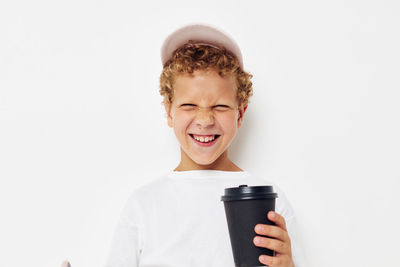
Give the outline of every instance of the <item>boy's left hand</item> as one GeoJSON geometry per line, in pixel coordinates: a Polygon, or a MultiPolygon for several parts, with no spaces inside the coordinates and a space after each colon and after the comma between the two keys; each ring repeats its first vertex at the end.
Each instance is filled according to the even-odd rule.
{"type": "Polygon", "coordinates": [[[294,267],[291,250],[291,243],[290,238],[288,234],[285,221],[283,217],[277,213],[270,211],[268,214],[268,219],[276,224],[276,225],[257,224],[255,227],[255,232],[260,235],[267,236],[267,237],[256,236],[253,241],[256,246],[267,248],[275,251],[275,256],[260,255],[259,260],[260,262],[269,266],[270,267],[294,267]],[[257,240],[260,240],[260,243],[257,243],[257,240]]]}

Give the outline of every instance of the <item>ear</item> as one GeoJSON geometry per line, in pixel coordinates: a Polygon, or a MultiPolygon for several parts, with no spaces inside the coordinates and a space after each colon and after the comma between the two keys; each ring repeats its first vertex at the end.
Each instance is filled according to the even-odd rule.
{"type": "Polygon", "coordinates": [[[164,101],[164,107],[166,112],[167,118],[167,120],[168,126],[172,128],[173,127],[172,118],[170,112],[171,114],[171,105],[173,104],[169,103],[166,103],[168,102],[164,101]]]}
{"type": "Polygon", "coordinates": [[[244,114],[248,106],[244,106],[246,107],[239,108],[239,114],[238,121],[237,125],[239,129],[240,128],[242,124],[244,114]]]}

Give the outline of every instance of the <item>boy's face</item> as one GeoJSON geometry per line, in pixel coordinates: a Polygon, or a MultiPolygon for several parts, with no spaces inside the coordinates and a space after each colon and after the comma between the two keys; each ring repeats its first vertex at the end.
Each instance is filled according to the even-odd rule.
{"type": "Polygon", "coordinates": [[[173,102],[165,105],[168,118],[168,125],[173,128],[181,147],[182,156],[181,160],[180,169],[201,169],[205,167],[200,165],[209,165],[213,163],[221,157],[222,164],[228,164],[227,149],[235,136],[237,130],[241,125],[244,111],[238,109],[238,103],[235,86],[235,82],[231,76],[223,77],[219,76],[217,72],[213,71],[205,71],[196,71],[192,74],[184,74],[176,77],[175,82],[173,102]]]}

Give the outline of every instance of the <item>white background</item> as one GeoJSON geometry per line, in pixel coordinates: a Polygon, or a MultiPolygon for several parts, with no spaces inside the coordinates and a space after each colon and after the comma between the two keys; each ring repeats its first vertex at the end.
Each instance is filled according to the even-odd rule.
{"type": "Polygon", "coordinates": [[[0,3],[0,267],[36,266],[41,267],[58,267],[63,259],[71,260],[72,267],[101,266],[106,256],[111,236],[123,204],[132,190],[151,179],[176,167],[179,161],[179,147],[172,130],[168,128],[159,93],[158,81],[161,70],[159,51],[164,37],[178,27],[193,22],[204,22],[216,25],[234,37],[241,47],[245,62],[245,69],[254,75],[254,94],[246,114],[244,123],[230,149],[231,158],[242,168],[276,182],[285,191],[297,214],[306,258],[310,267],[351,266],[393,266],[398,263],[400,229],[399,209],[400,149],[400,80],[400,5],[398,1],[340,1],[167,1],[99,0],[43,1],[13,0],[0,3]]]}

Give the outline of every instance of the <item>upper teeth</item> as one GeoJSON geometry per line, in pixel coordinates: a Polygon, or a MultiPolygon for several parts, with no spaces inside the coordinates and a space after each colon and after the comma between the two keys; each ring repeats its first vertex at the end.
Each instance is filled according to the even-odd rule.
{"type": "Polygon", "coordinates": [[[196,141],[205,142],[209,142],[214,140],[216,136],[214,135],[215,136],[203,137],[199,136],[201,137],[195,136],[193,134],[194,139],[198,140],[196,141]]]}

